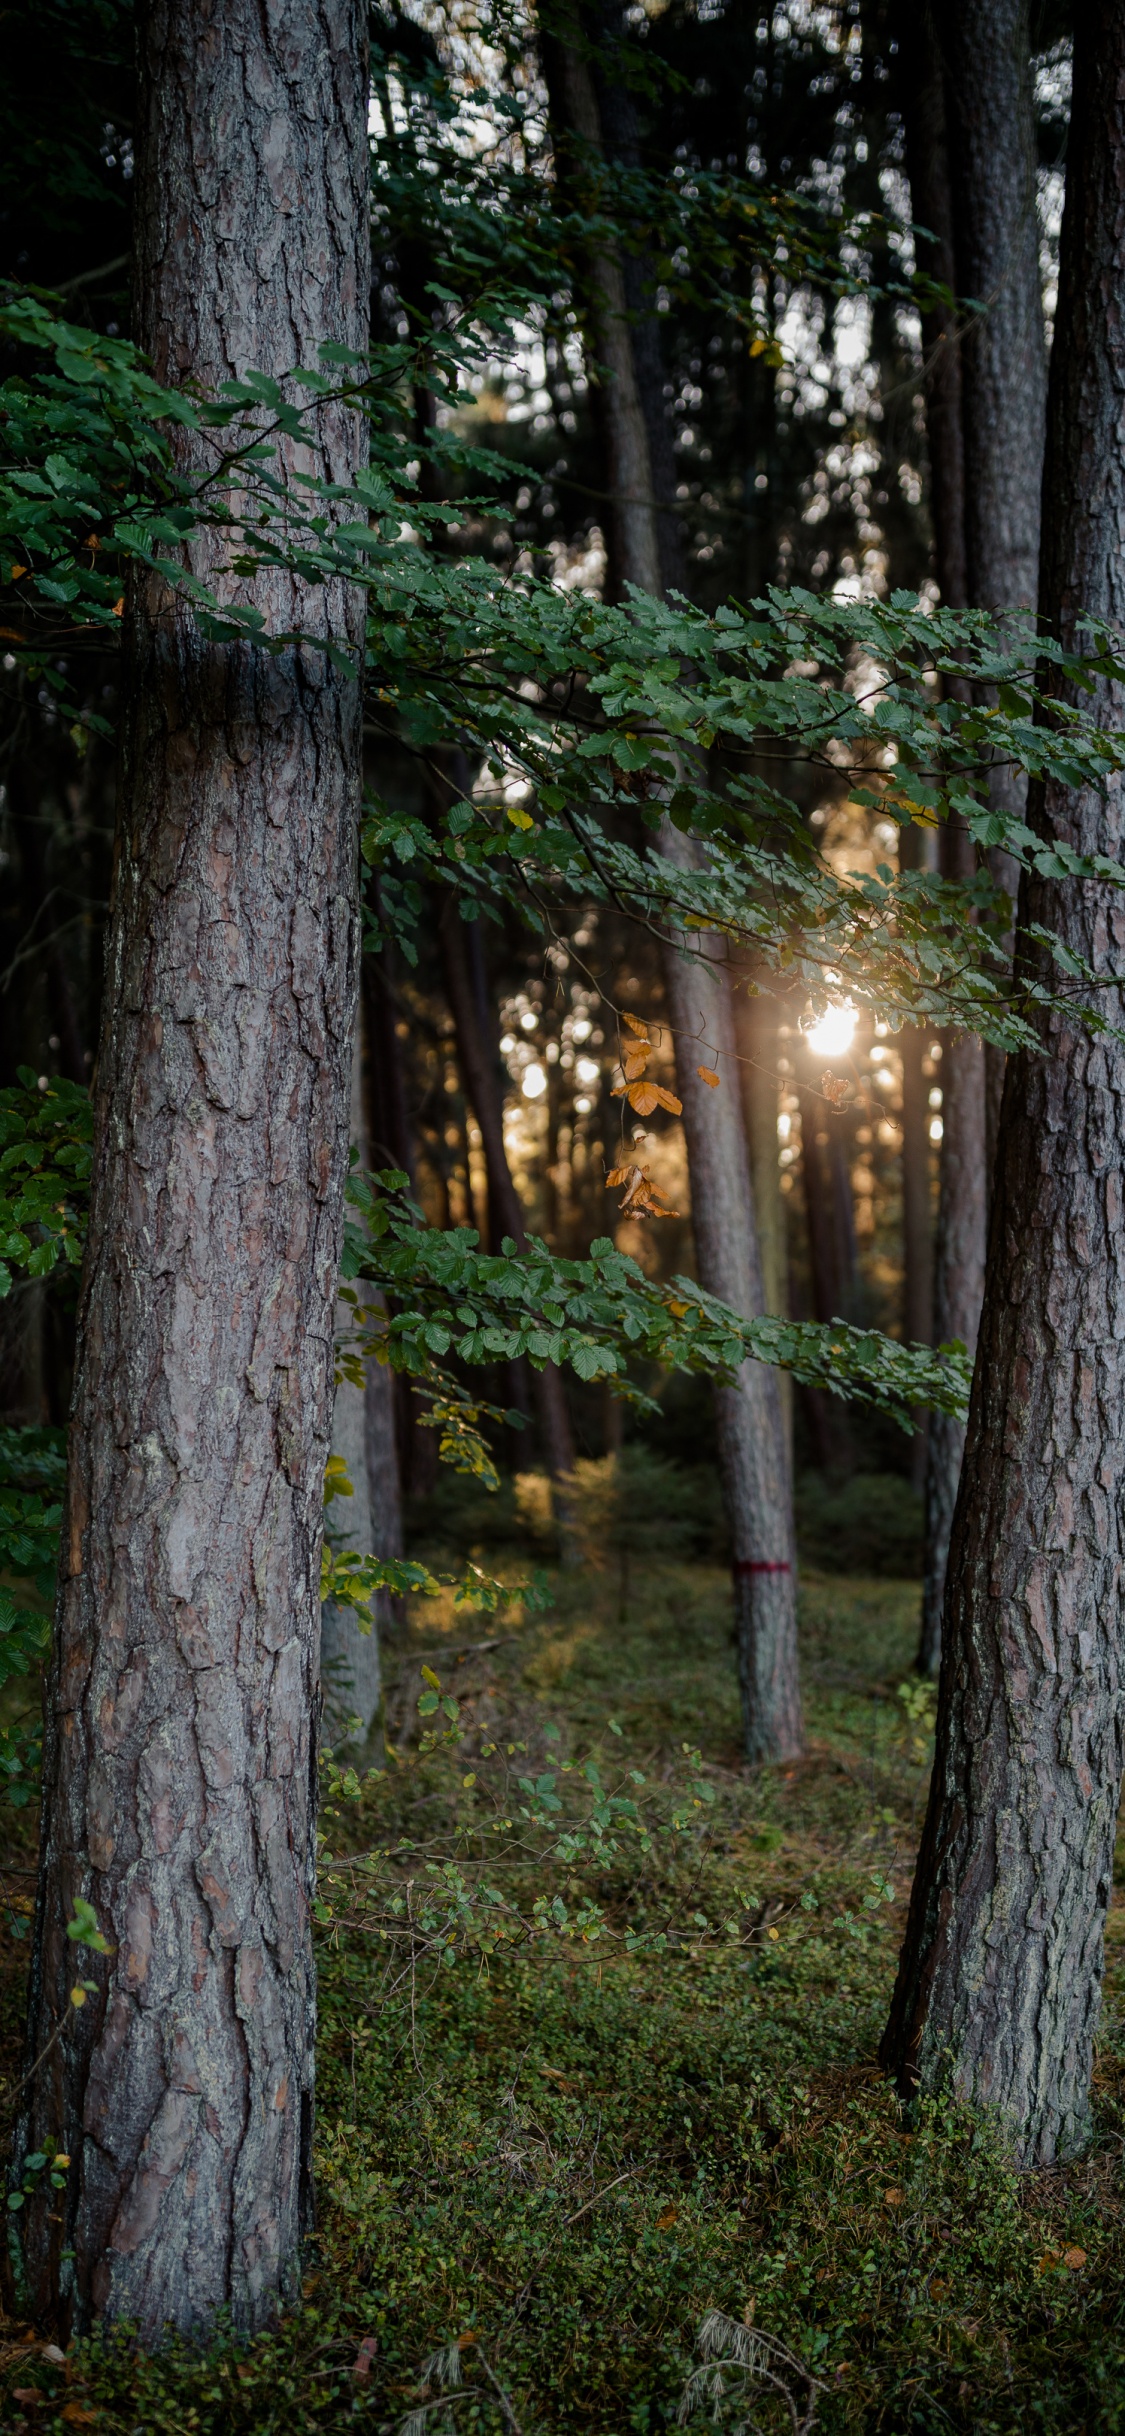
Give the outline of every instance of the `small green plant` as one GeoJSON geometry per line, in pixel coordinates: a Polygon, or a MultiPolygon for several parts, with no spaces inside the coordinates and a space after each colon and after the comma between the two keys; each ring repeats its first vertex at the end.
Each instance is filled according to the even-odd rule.
{"type": "Polygon", "coordinates": [[[907,1679],[898,1685],[898,1696],[904,1711],[905,1737],[913,1763],[921,1767],[931,1758],[937,1703],[937,1684],[928,1678],[915,1676],[907,1679]]]}

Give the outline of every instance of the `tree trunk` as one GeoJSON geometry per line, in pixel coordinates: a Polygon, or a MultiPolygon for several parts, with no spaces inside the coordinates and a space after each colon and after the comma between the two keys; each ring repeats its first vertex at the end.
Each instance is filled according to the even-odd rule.
{"type": "MultiPolygon", "coordinates": [[[[1041,285],[1036,187],[1037,158],[1028,0],[949,0],[940,13],[940,36],[946,68],[957,292],[981,307],[966,323],[962,340],[962,406],[965,449],[965,531],[969,604],[998,612],[1034,609],[1037,592],[1047,368],[1041,285]]],[[[992,1175],[1005,1054],[990,1046],[986,1050],[987,1130],[992,1175]]],[[[999,766],[991,775],[990,794],[995,805],[1022,816],[1027,804],[1026,776],[999,766]]],[[[990,856],[993,872],[1014,902],[1018,872],[1013,859],[998,848],[990,856]]]]}
{"type": "MultiPolygon", "coordinates": [[[[150,2343],[164,2328],[263,2327],[299,2289],[300,2239],[310,2222],[315,1992],[310,1920],[315,1854],[320,1552],[356,974],[355,839],[360,763],[360,684],[312,645],[269,654],[207,640],[158,579],[140,576],[127,602],[123,782],[55,1650],[47,1697],[42,1861],[31,1975],[28,2086],[15,2157],[56,2142],[71,2155],[65,2194],[32,2200],[21,2216],[28,2308],[60,2331],[127,2318],[150,2343]],[[112,1951],[82,1958],[64,1933],[78,1898],[90,1901],[112,1951]],[[88,1975],[100,1992],[75,2013],[69,1989],[88,1975]]],[[[363,347],[368,289],[365,22],[355,0],[261,9],[247,0],[150,0],[139,38],[137,222],[137,332],[161,379],[213,385],[254,365],[279,376],[328,338],[363,347]]],[[[359,653],[363,608],[339,586],[311,587],[279,575],[238,581],[274,628],[294,623],[359,653]]],[[[348,482],[361,457],[358,417],[321,408],[318,434],[330,479],[348,482]]],[[[230,596],[217,544],[199,541],[192,564],[230,596]]],[[[172,443],[191,466],[205,461],[205,442],[183,432],[172,443]]]]}
{"type": "MultiPolygon", "coordinates": [[[[1125,1368],[1120,1319],[1125,1273],[1121,1212],[1125,1181],[1125,1052],[1111,1034],[1094,1041],[1062,1014],[1041,1019],[1042,1053],[1013,1056],[1006,1073],[980,1343],[949,1565],[935,1768],[907,1932],[883,2054],[903,2088],[950,2086],[958,2098],[996,2112],[1024,2165],[1049,2165],[1085,2139],[1122,1766],[1121,1572],[1125,1441],[1125,1368]]],[[[1046,521],[1040,610],[1045,627],[1073,646],[1082,614],[1125,621],[1125,574],[1119,542],[1125,511],[1125,338],[1118,304],[1125,245],[1125,16],[1115,0],[1095,0],[1075,17],[1074,95],[1044,487],[1046,521]]],[[[1098,885],[1035,880],[1022,887],[1017,954],[1035,965],[1031,924],[1045,924],[1106,977],[1102,1006],[1119,1025],[1125,917],[1117,893],[1098,885]]],[[[1125,789],[1117,776],[1099,790],[1035,789],[1030,810],[1038,830],[1079,850],[1119,857],[1125,847],[1125,789]]],[[[1095,705],[1100,724],[1117,729],[1125,718],[1125,688],[1102,682],[1095,705]]]]}
{"type": "MultiPolygon", "coordinates": [[[[789,1316],[789,1269],[785,1201],[781,1190],[778,1130],[779,1106],[779,1004],[772,994],[762,989],[757,995],[736,1001],[735,1023],[741,1059],[742,1102],[759,1251],[764,1312],[781,1317],[789,1316]]],[[[792,1466],[792,1379],[788,1372],[780,1372],[779,1382],[787,1448],[792,1466]]]]}
{"type": "MultiPolygon", "coordinates": [[[[941,1067],[943,1129],[934,1251],[933,1343],[958,1340],[975,1352],[983,1288],[987,1222],[987,1152],[985,1117],[985,1052],[979,1040],[945,1034],[941,1067]]],[[[901,95],[913,216],[933,233],[933,242],[918,239],[919,266],[955,293],[957,281],[945,68],[933,8],[926,0],[907,0],[898,13],[901,95]]],[[[955,305],[929,308],[922,321],[935,571],[943,604],[962,610],[969,601],[962,360],[955,305]]],[[[965,1438],[964,1424],[946,1415],[930,1414],[927,1434],[922,1618],[918,1665],[920,1673],[936,1677],[940,1655],[941,1614],[951,1529],[965,1438]]],[[[964,823],[947,823],[940,840],[941,868],[947,878],[971,878],[976,855],[964,823]]]]}
{"type": "MultiPolygon", "coordinates": [[[[801,1156],[813,1314],[821,1324],[851,1317],[854,1279],[849,1257],[850,1239],[840,1220],[846,1217],[842,1202],[847,1185],[839,1133],[832,1133],[833,1120],[822,1095],[800,1084],[801,1156]]],[[[838,1399],[825,1391],[806,1390],[805,1405],[820,1469],[840,1474],[853,1468],[854,1455],[846,1411],[838,1399]]]]}
{"type": "MultiPolygon", "coordinates": [[[[630,583],[655,596],[663,591],[660,524],[656,509],[649,430],[638,375],[624,265],[616,252],[601,246],[591,252],[588,268],[593,346],[590,370],[597,397],[597,419],[604,447],[609,511],[607,541],[612,591],[630,583]]],[[[598,164],[608,152],[595,83],[585,52],[585,43],[600,31],[595,21],[584,32],[576,5],[572,41],[544,33],[541,45],[561,177],[581,203],[583,158],[598,164]]]]}
{"type": "MultiPolygon", "coordinates": [[[[503,1131],[503,1099],[499,1076],[499,1050],[492,1037],[495,1027],[482,985],[483,975],[473,976],[467,930],[451,897],[447,897],[441,911],[440,926],[447,990],[456,1033],[462,1076],[481,1134],[488,1188],[490,1245],[497,1252],[505,1236],[524,1248],[527,1238],[522,1207],[509,1166],[503,1131]]],[[[532,1372],[537,1424],[551,1485],[562,1562],[567,1566],[581,1561],[566,1485],[574,1471],[574,1449],[562,1378],[557,1365],[549,1362],[541,1372],[532,1372]]]]}
{"type": "MultiPolygon", "coordinates": [[[[401,1500],[394,1435],[393,1371],[373,1360],[366,1365],[362,1384],[342,1377],[335,1388],[330,1452],[343,1461],[353,1494],[330,1506],[327,1528],[338,1547],[360,1554],[402,1554],[401,1500]]],[[[378,1733],[382,1709],[380,1626],[390,1614],[387,1596],[380,1591],[370,1603],[370,1630],[362,1631],[354,1610],[328,1600],[321,1611],[321,1661],[325,1733],[333,1746],[350,1739],[366,1750],[378,1733]],[[352,1718],[358,1718],[358,1732],[349,1731],[352,1718]]],[[[361,997],[358,1007],[351,1080],[351,1143],[363,1172],[371,1167],[365,1103],[366,1030],[361,997]]],[[[356,1314],[350,1301],[338,1304],[337,1326],[345,1338],[355,1326],[356,1314]]],[[[366,1305],[377,1313],[380,1300],[369,1290],[366,1305]]]]}
{"type": "MultiPolygon", "coordinates": [[[[745,1748],[751,1764],[794,1757],[803,1747],[796,1619],[796,1562],[790,1478],[778,1373],[768,1365],[746,1362],[735,1389],[716,1389],[715,1404],[722,1484],[732,1551],[732,1577],[745,1748]]],[[[731,983],[722,969],[721,944],[713,933],[698,934],[704,953],[715,959],[708,969],[669,948],[664,961],[665,994],[675,1037],[677,1080],[688,1152],[697,1271],[702,1285],[747,1318],[762,1314],[764,1301],[750,1170],[739,1093],[731,983]],[[701,1082],[696,1065],[713,1063],[713,1047],[721,1078],[718,1090],[701,1082]],[[701,1025],[707,1035],[708,1053],[701,1061],[698,1042],[701,1025]]],[[[687,842],[665,822],[660,849],[670,860],[687,861],[687,842]]]]}
{"type": "Polygon", "coordinates": [[[951,291],[951,302],[928,306],[921,315],[926,415],[935,569],[943,606],[962,610],[968,602],[962,363],[956,302],[957,278],[945,70],[932,0],[902,0],[895,13],[900,69],[899,100],[903,121],[912,218],[931,234],[915,238],[919,270],[951,291]]]}
{"type": "MultiPolygon", "coordinates": [[[[368,1066],[367,1122],[374,1166],[395,1166],[407,1175],[410,1194],[417,1197],[415,1145],[407,1102],[390,959],[394,951],[386,944],[378,956],[365,956],[363,967],[363,1000],[369,1053],[368,1066]]],[[[378,904],[378,881],[374,885],[378,904]]]]}
{"type": "MultiPolygon", "coordinates": [[[[930,1343],[933,1317],[933,1222],[931,1202],[928,1086],[923,1070],[925,1038],[918,1026],[905,1026],[900,1037],[903,1080],[902,1143],[903,1249],[903,1335],[906,1343],[930,1343]]],[[[911,1460],[911,1482],[919,1492],[924,1485],[928,1432],[926,1415],[915,1410],[911,1460]]]]}
{"type": "MultiPolygon", "coordinates": [[[[983,1294],[986,1216],[985,1068],[983,1043],[973,1037],[944,1034],[942,1060],[943,1136],[934,1266],[933,1342],[938,1345],[959,1339],[975,1355],[983,1294]]],[[[925,1490],[925,1526],[922,1622],[917,1671],[932,1678],[937,1676],[941,1649],[941,1617],[952,1526],[965,1442],[965,1424],[950,1415],[930,1414],[925,1490]]]]}
{"type": "MultiPolygon", "coordinates": [[[[716,1391],[719,1456],[730,1543],[745,1745],[751,1763],[790,1757],[804,1747],[796,1634],[795,1542],[792,1491],[778,1377],[769,1367],[748,1362],[737,1389],[716,1391]]],[[[739,1084],[730,979],[720,941],[703,933],[695,944],[712,960],[710,971],[687,961],[670,942],[663,955],[666,1004],[674,1037],[689,1168],[698,1275],[703,1287],[750,1317],[763,1310],[758,1238],[739,1084]],[[704,1009],[709,1040],[723,1056],[723,1085],[714,1092],[698,1080],[696,1042],[704,1009]]],[[[638,353],[625,276],[618,257],[600,250],[589,262],[589,334],[594,357],[608,375],[600,392],[612,513],[608,548],[615,585],[660,595],[669,569],[663,563],[651,437],[663,421],[664,398],[655,394],[659,358],[652,345],[638,353]]],[[[551,112],[565,172],[569,158],[580,181],[583,151],[590,159],[629,158],[635,148],[627,89],[619,79],[611,112],[586,61],[576,12],[576,41],[543,43],[551,112]]],[[[659,851],[669,859],[684,862],[695,852],[667,820],[662,824],[659,851]]],[[[663,559],[674,558],[674,536],[663,534],[663,559]]]]}

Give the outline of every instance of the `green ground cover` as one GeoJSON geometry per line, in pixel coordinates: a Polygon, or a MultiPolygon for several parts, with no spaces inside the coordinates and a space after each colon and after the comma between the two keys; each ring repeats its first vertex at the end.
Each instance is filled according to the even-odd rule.
{"type": "MultiPolygon", "coordinates": [[[[909,1681],[919,1595],[913,1582],[809,1574],[801,1599],[810,1742],[805,1763],[748,1779],[739,1766],[737,1705],[724,1576],[713,1564],[645,1560],[636,1554],[625,1586],[614,1563],[558,1579],[549,1612],[493,1621],[422,1603],[390,1659],[389,1736],[400,1757],[360,1800],[330,1801],[325,1831],[345,1864],[321,1938],[318,2226],[301,2309],[270,2339],[138,2362],[123,2345],[80,2347],[63,2366],[9,2321],[3,2358],[4,2429],[98,2427],[131,2436],[367,2427],[622,2435],[674,2426],[686,2394],[690,2428],[1109,2431],[1125,2427],[1120,2152],[1125,2113],[1125,1911],[1113,1915],[1094,2142],[1081,2162],[1050,2174],[1019,2176],[973,2124],[940,2114],[905,2123],[875,2065],[928,1766],[928,1702],[909,1681]],[[537,1862],[516,1779],[561,1783],[558,1761],[594,1753],[604,1788],[643,1776],[655,1834],[567,1866],[537,1862]],[[420,1929],[429,1863],[457,1853],[466,1887],[492,1882],[526,1919],[536,1884],[574,1920],[585,1902],[598,1906],[598,1936],[544,1932],[483,1960],[478,1946],[446,1968],[420,1929]],[[443,1712],[418,1720],[425,1664],[460,1707],[452,1748],[443,1712]],[[708,2342],[736,2366],[718,2398],[699,2382],[708,2342]],[[349,1855],[396,1852],[368,1884],[349,1855]]],[[[23,1943],[4,1933],[4,2070],[16,2055],[23,1943]]]]}

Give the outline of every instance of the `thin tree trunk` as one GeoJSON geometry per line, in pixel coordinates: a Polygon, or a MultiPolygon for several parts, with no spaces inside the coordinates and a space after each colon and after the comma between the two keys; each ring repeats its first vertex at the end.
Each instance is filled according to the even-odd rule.
{"type": "MultiPolygon", "coordinates": [[[[813,1315],[822,1324],[851,1316],[853,1279],[847,1260],[848,1243],[839,1223],[843,1181],[836,1172],[843,1162],[839,1137],[830,1131],[832,1121],[822,1096],[804,1084],[798,1088],[801,1125],[801,1157],[813,1315]]],[[[843,1473],[853,1468],[854,1454],[846,1412],[837,1398],[815,1389],[805,1393],[805,1405],[820,1469],[843,1473]]]]}
{"type": "Polygon", "coordinates": [[[368,1044],[368,1129],[375,1166],[391,1165],[407,1175],[410,1193],[416,1197],[416,1158],[413,1131],[408,1110],[393,985],[392,949],[385,945],[379,956],[366,956],[363,965],[363,992],[368,1044]]]}
{"type": "MultiPolygon", "coordinates": [[[[962,406],[965,452],[965,536],[969,603],[998,612],[1034,609],[1037,593],[1047,368],[1041,285],[1036,184],[1037,159],[1028,0],[947,0],[938,22],[946,72],[957,290],[982,308],[965,325],[962,340],[962,406]]],[[[988,1171],[993,1169],[1004,1065],[1002,1050],[986,1048],[988,1171]]],[[[990,795],[997,807],[1022,815],[1027,805],[1025,775],[998,766],[991,775],[990,795]]],[[[1017,866],[1002,849],[989,857],[996,878],[1015,903],[1017,866]]]]}
{"type": "MultiPolygon", "coordinates": [[[[792,1758],[804,1748],[797,1637],[796,1564],[791,1483],[778,1373],[752,1360],[742,1366],[737,1387],[714,1393],[720,1466],[732,1555],[732,1579],[745,1749],[751,1764],[792,1758]]],[[[739,1092],[731,981],[722,969],[721,941],[703,932],[698,941],[713,962],[706,968],[669,948],[664,960],[665,995],[675,1038],[677,1080],[688,1152],[697,1271],[703,1287],[747,1318],[761,1315],[764,1301],[751,1177],[739,1092]],[[718,1090],[701,1082],[696,1067],[712,1063],[713,1048],[721,1078],[718,1090]],[[701,1060],[697,1041],[702,1029],[709,1051],[701,1060]]],[[[667,859],[686,862],[687,842],[665,822],[660,847],[667,859]]]]}
{"type": "MultiPolygon", "coordinates": [[[[923,1069],[925,1036],[917,1026],[906,1026],[900,1037],[903,1078],[902,1149],[903,1238],[903,1334],[905,1342],[929,1344],[932,1332],[934,1255],[930,1171],[928,1084],[923,1069]]],[[[911,1480],[917,1491],[924,1486],[928,1433],[926,1416],[915,1411],[911,1459],[911,1480]]]]}
{"type": "MultiPolygon", "coordinates": [[[[380,1496],[391,1508],[390,1522],[401,1546],[401,1510],[396,1467],[389,1477],[385,1461],[385,1408],[391,1420],[390,1444],[393,1451],[393,1372],[370,1361],[361,1384],[345,1377],[336,1383],[330,1451],[344,1463],[352,1494],[331,1503],[326,1527],[336,1545],[362,1556],[380,1552],[369,1455],[369,1431],[376,1437],[375,1468],[380,1496]]],[[[323,1605],[321,1623],[321,1662],[325,1732],[332,1745],[353,1740],[365,1749],[379,1724],[382,1708],[382,1678],[379,1624],[387,1612],[387,1599],[378,1593],[370,1608],[370,1630],[362,1631],[354,1610],[330,1600],[323,1605]],[[358,1718],[358,1732],[350,1724],[358,1718]]],[[[365,1101],[365,1031],[361,998],[358,1007],[352,1060],[350,1138],[362,1171],[370,1168],[365,1101]]],[[[339,1302],[336,1326],[345,1339],[355,1326],[356,1313],[349,1301],[339,1302]]]]}
{"type": "MultiPolygon", "coordinates": [[[[763,1307],[767,1315],[789,1316],[789,1268],[785,1202],[781,1189],[778,1130],[779,1108],[779,1009],[775,996],[763,989],[757,995],[736,1001],[735,1020],[740,1049],[742,1098],[762,1279],[763,1307]]],[[[793,1398],[791,1374],[782,1371],[779,1378],[785,1434],[791,1467],[793,1398]]]]}
{"type": "MultiPolygon", "coordinates": [[[[983,1043],[972,1037],[945,1033],[941,1065],[944,1123],[934,1267],[934,1344],[960,1341],[975,1356],[983,1293],[986,1215],[985,1067],[983,1043]]],[[[922,1620],[917,1671],[932,1678],[937,1676],[941,1649],[941,1621],[950,1539],[965,1442],[965,1423],[936,1412],[930,1416],[925,1492],[925,1528],[922,1620]]]]}
{"type": "MultiPolygon", "coordinates": [[[[618,253],[600,246],[591,253],[588,267],[594,359],[589,368],[598,393],[598,418],[604,443],[609,507],[608,555],[615,586],[631,583],[656,596],[664,589],[649,430],[638,377],[624,267],[618,253]]],[[[607,150],[594,80],[584,49],[581,9],[575,6],[573,39],[545,33],[541,43],[562,178],[581,196],[583,162],[600,165],[607,150]]]]}
{"type": "MultiPolygon", "coordinates": [[[[1042,1053],[1010,1058],[1004,1092],[981,1333],[947,1584],[935,1768],[911,1908],[883,2055],[903,2089],[950,2087],[957,2097],[996,2113],[1024,2165],[1049,2165],[1085,2140],[1122,1767],[1121,1573],[1125,1440],[1125,1366],[1119,1317],[1125,1285],[1125,1052],[1111,1034],[1094,1041],[1062,1013],[1041,1018],[1042,1053]]],[[[1125,246],[1125,16],[1115,0],[1094,0],[1075,19],[1074,95],[1044,487],[1043,626],[1073,646],[1082,614],[1125,621],[1125,572],[1119,543],[1125,511],[1125,337],[1118,303],[1125,246]]],[[[1033,879],[1022,885],[1017,955],[1034,969],[1040,955],[1030,925],[1045,924],[1106,977],[1101,1006],[1120,1025],[1122,914],[1116,893],[1100,886],[1033,879]]],[[[1117,777],[1098,790],[1037,787],[1030,808],[1040,834],[1118,859],[1125,848],[1125,788],[1117,777]]],[[[1092,706],[1106,728],[1125,721],[1125,688],[1103,681],[1092,706]]]]}
{"type": "MultiPolygon", "coordinates": [[[[155,577],[138,576],[126,605],[123,782],[55,1650],[47,1698],[41,1879],[32,1958],[28,2059],[33,2066],[14,2153],[58,2143],[71,2157],[65,2192],[33,2200],[20,2216],[28,2310],[60,2330],[128,2318],[150,2342],[165,2328],[263,2327],[299,2289],[300,2239],[310,2223],[315,1991],[310,1919],[315,1853],[320,1546],[356,971],[355,838],[360,766],[360,684],[312,645],[269,654],[203,639],[188,609],[155,577]],[[65,1931],[79,1897],[92,1903],[111,1952],[80,1957],[65,1931]],[[100,1992],[77,2014],[69,1993],[76,1977],[97,1977],[100,1992]]],[[[136,225],[138,335],[161,379],[213,385],[254,365],[279,376],[329,338],[362,348],[368,290],[365,20],[354,0],[263,11],[249,1],[149,0],[140,35],[136,225]]],[[[362,607],[342,590],[274,576],[238,580],[273,629],[299,624],[355,655],[362,646],[362,607]]],[[[345,409],[320,409],[318,430],[330,479],[350,480],[361,456],[360,420],[345,409]]],[[[192,544],[193,566],[224,589],[218,544],[192,544]]],[[[193,467],[206,444],[181,431],[172,443],[193,467]]]]}
{"type": "Polygon", "coordinates": [[[962,363],[956,303],[957,280],[945,69],[932,0],[901,0],[895,14],[900,66],[899,101],[903,119],[912,216],[930,235],[916,237],[919,270],[949,291],[951,300],[926,306],[921,316],[927,434],[935,567],[943,605],[958,610],[967,606],[969,575],[967,558],[962,363]]]}
{"type": "MultiPolygon", "coordinates": [[[[764,1365],[747,1363],[737,1389],[716,1391],[716,1414],[723,1492],[732,1549],[732,1576],[746,1754],[752,1763],[790,1757],[803,1746],[796,1626],[796,1571],[790,1472],[777,1374],[764,1365]]],[[[763,1309],[760,1255],[738,1075],[731,986],[720,941],[706,933],[695,943],[712,959],[709,973],[668,944],[663,957],[665,996],[673,1032],[688,1159],[698,1275],[704,1288],[750,1317],[763,1309]],[[696,1071],[702,1015],[708,1038],[722,1056],[723,1083],[717,1092],[700,1082],[696,1071]]],[[[650,437],[664,420],[663,389],[655,395],[657,355],[651,345],[638,356],[624,272],[616,256],[599,251],[588,266],[591,351],[607,373],[600,401],[611,493],[610,560],[616,583],[659,596],[667,582],[650,437]]],[[[551,38],[543,45],[553,119],[563,158],[580,180],[583,154],[598,162],[632,153],[628,96],[620,80],[607,125],[583,49],[578,14],[574,42],[551,38]]],[[[659,850],[669,861],[687,861],[694,849],[665,820],[659,850]]],[[[671,561],[675,540],[665,533],[664,554],[671,561]]]]}
{"type": "MultiPolygon", "coordinates": [[[[455,1026],[462,1076],[481,1133],[488,1187],[490,1244],[496,1252],[505,1236],[524,1248],[527,1238],[522,1207],[509,1166],[503,1131],[503,1104],[494,1025],[479,975],[474,977],[466,926],[450,896],[442,907],[440,926],[447,990],[455,1026]]],[[[550,1361],[542,1371],[532,1371],[536,1417],[550,1480],[562,1562],[567,1566],[581,1561],[567,1488],[574,1469],[574,1450],[561,1373],[550,1361]]]]}
{"type": "MultiPolygon", "coordinates": [[[[960,1341],[975,1354],[983,1289],[987,1223],[987,1149],[985,1117],[985,1052],[979,1040],[945,1034],[941,1067],[943,1129],[934,1251],[933,1343],[960,1341]]],[[[906,0],[897,17],[907,164],[914,218],[934,234],[918,241],[920,267],[955,294],[957,284],[945,69],[933,8],[926,0],[906,0]]],[[[928,308],[922,322],[935,570],[943,604],[960,611],[970,600],[966,529],[966,471],[961,350],[954,303],[928,308]]],[[[946,1565],[965,1437],[964,1424],[946,1415],[930,1414],[927,1436],[922,1616],[918,1669],[933,1678],[938,1671],[946,1565]]],[[[970,878],[976,854],[963,822],[947,823],[940,840],[941,869],[947,878],[970,878]]],[[[953,690],[967,691],[955,678],[953,690]]]]}

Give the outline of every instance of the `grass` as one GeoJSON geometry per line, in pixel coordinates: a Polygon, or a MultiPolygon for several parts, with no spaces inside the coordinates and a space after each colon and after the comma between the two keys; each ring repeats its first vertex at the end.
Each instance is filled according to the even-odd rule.
{"type": "MultiPolygon", "coordinates": [[[[1124,1912],[1114,1911],[1093,2147],[1079,2164],[1048,2174],[1016,2175],[981,2127],[947,2114],[905,2123],[876,2066],[925,1783],[926,1723],[899,1695],[913,1656],[918,1597],[914,1583],[809,1575],[801,1598],[809,1751],[801,1765],[748,1778],[741,1769],[725,1582],[715,1567],[633,1560],[624,1622],[616,1571],[562,1577],[549,1613],[490,1625],[426,1605],[390,1661],[389,1733],[402,1758],[381,1786],[327,1821],[337,1849],[382,1843],[404,1827],[432,1851],[472,1847],[489,1766],[539,1774],[559,1750],[639,1772],[664,1815],[684,1743],[699,1747],[712,1801],[682,1834],[578,1872],[603,1909],[606,1933],[589,1944],[550,1935],[507,1956],[402,1971],[387,1962],[388,1903],[322,1930],[317,2237],[301,2310],[266,2340],[138,2361],[124,2345],[78,2347],[63,2369],[9,2325],[4,2429],[94,2426],[126,2436],[238,2436],[345,2427],[445,2429],[622,2436],[672,2427],[711,2311],[711,2341],[770,2366],[781,2385],[752,2396],[744,2368],[691,2418],[691,2427],[791,2428],[814,2400],[818,2430],[1112,2431],[1125,2426],[1119,2162],[1125,2093],[1124,1912]],[[419,1753],[420,1664],[456,1689],[464,1738],[453,1755],[419,1753]],[[676,1922],[669,1951],[630,1956],[623,1933],[676,1922]],[[734,1904],[738,1936],[720,1929],[734,1904]]],[[[15,2032],[21,1947],[6,1944],[2,2024],[15,2032]]]]}

